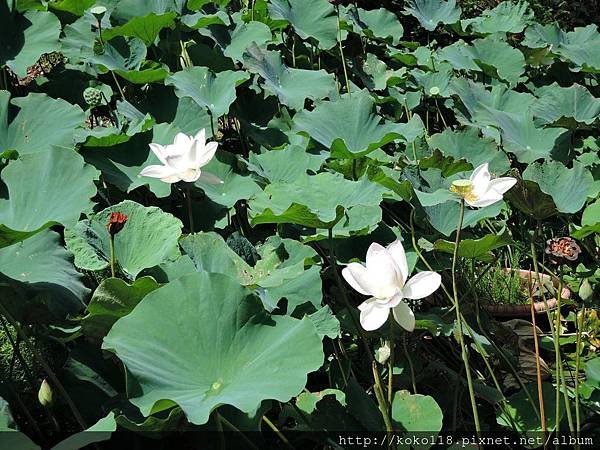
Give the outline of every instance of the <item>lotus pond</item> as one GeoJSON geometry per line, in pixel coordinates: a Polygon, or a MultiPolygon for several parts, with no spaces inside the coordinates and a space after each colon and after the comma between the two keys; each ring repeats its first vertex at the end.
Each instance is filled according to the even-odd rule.
{"type": "Polygon", "coordinates": [[[466,14],[455,0],[360,1],[296,0],[0,0],[0,448],[5,449],[64,449],[352,448],[367,443],[389,448],[492,448],[583,447],[600,438],[600,286],[600,31],[594,22],[570,30],[537,19],[528,2],[497,1],[478,15],[466,14]],[[507,438],[490,446],[475,438],[507,438]],[[450,438],[472,436],[460,446],[450,438]]]}

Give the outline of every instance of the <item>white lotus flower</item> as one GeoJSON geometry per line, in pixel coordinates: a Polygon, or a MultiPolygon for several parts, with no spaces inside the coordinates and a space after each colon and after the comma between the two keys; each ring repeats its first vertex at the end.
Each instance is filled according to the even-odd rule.
{"type": "Polygon", "coordinates": [[[468,180],[457,180],[453,182],[450,190],[461,196],[469,206],[478,208],[488,206],[502,200],[504,194],[516,184],[517,180],[512,177],[504,177],[492,179],[488,167],[488,163],[484,163],[475,169],[468,180]]]}
{"type": "Polygon", "coordinates": [[[403,299],[420,299],[428,296],[441,286],[441,278],[439,274],[428,271],[419,273],[407,281],[409,274],[405,252],[401,242],[396,240],[386,248],[377,243],[372,243],[367,251],[366,260],[366,267],[358,263],[350,263],[342,270],[342,274],[345,279],[354,289],[362,294],[372,296],[358,307],[360,311],[360,323],[365,330],[370,331],[380,328],[386,321],[391,308],[394,317],[398,324],[408,331],[413,331],[415,326],[415,318],[413,312],[403,299]]]}
{"type": "Polygon", "coordinates": [[[153,165],[146,167],[140,172],[140,176],[158,178],[167,183],[175,183],[181,181],[194,182],[200,179],[211,184],[219,184],[224,182],[214,175],[201,170],[214,156],[218,146],[217,142],[206,143],[205,130],[201,129],[195,136],[189,136],[183,133],[177,133],[173,143],[165,146],[154,143],[149,144],[150,148],[163,165],[153,165]]]}

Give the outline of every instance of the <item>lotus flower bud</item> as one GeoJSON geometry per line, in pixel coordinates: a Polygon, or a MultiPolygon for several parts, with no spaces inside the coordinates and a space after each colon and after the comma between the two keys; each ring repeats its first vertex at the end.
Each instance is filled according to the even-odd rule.
{"type": "Polygon", "coordinates": [[[391,352],[389,341],[385,341],[385,343],[377,349],[375,353],[375,357],[377,361],[378,362],[383,365],[387,362],[390,356],[391,352]]]}
{"type": "Polygon", "coordinates": [[[582,282],[579,289],[579,295],[583,300],[587,300],[591,298],[593,294],[593,289],[588,279],[586,277],[582,282]]]}
{"type": "Polygon", "coordinates": [[[47,407],[51,406],[53,402],[53,393],[51,388],[49,384],[45,378],[42,383],[38,392],[38,398],[39,402],[42,406],[47,407]]]}
{"type": "Polygon", "coordinates": [[[122,230],[126,223],[128,219],[127,215],[120,212],[113,212],[110,216],[109,220],[107,224],[107,229],[110,235],[113,237],[122,230]]]}

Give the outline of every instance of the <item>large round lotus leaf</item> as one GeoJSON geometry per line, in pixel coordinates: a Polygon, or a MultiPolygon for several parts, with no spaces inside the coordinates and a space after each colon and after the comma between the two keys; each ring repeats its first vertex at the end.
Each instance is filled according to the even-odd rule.
{"type": "Polygon", "coordinates": [[[28,67],[34,64],[42,54],[52,52],[58,49],[58,39],[60,32],[60,22],[53,13],[38,11],[28,11],[23,15],[14,15],[7,11],[7,2],[2,2],[0,9],[0,45],[0,66],[6,65],[20,77],[26,77],[28,67]]]}
{"type": "Polygon", "coordinates": [[[314,228],[329,228],[342,218],[344,211],[359,205],[370,206],[379,205],[386,190],[382,185],[371,183],[365,178],[355,182],[344,179],[341,175],[325,172],[312,176],[306,175],[297,179],[294,183],[275,183],[267,185],[264,191],[249,202],[251,221],[252,225],[264,223],[291,223],[314,228]]]}
{"type": "Polygon", "coordinates": [[[574,163],[572,168],[568,168],[558,161],[544,161],[542,164],[536,163],[529,165],[523,173],[523,178],[537,183],[542,191],[552,197],[559,212],[568,213],[576,213],[585,205],[588,195],[592,196],[592,191],[594,187],[594,178],[589,170],[582,164],[578,162],[574,163]]]}
{"type": "Polygon", "coordinates": [[[446,24],[452,24],[457,22],[460,18],[461,12],[461,8],[456,6],[456,0],[411,0],[405,9],[404,14],[410,15],[414,16],[425,29],[433,32],[439,23],[446,24]]]}
{"type": "Polygon", "coordinates": [[[59,315],[78,312],[84,305],[84,301],[89,293],[89,289],[82,283],[82,276],[73,265],[73,256],[62,247],[60,235],[50,230],[46,230],[26,240],[0,250],[0,273],[14,280],[26,284],[30,287],[48,292],[52,300],[48,305],[50,309],[59,315]]]}
{"type": "Polygon", "coordinates": [[[392,404],[392,420],[401,426],[401,428],[408,432],[429,432],[436,433],[440,431],[442,427],[443,415],[442,411],[434,399],[429,396],[418,394],[412,394],[406,390],[402,390],[395,393],[392,404]]]}
{"type": "Polygon", "coordinates": [[[300,392],[306,384],[307,374],[318,369],[324,361],[321,341],[310,319],[299,320],[286,316],[267,316],[259,301],[232,279],[222,274],[197,273],[182,277],[151,293],[127,316],[119,320],[104,339],[103,348],[114,351],[123,362],[139,386],[139,395],[131,400],[145,416],[175,403],[180,406],[192,423],[199,424],[206,423],[212,410],[223,404],[231,405],[247,413],[254,413],[265,398],[285,402],[300,392]]]}
{"type": "Polygon", "coordinates": [[[600,99],[594,97],[586,87],[576,84],[569,87],[561,87],[557,82],[551,85],[542,87],[535,92],[539,99],[533,106],[533,114],[539,119],[542,124],[551,124],[563,118],[571,118],[575,121],[590,125],[600,117],[600,99]]]}
{"type": "Polygon", "coordinates": [[[315,140],[331,150],[332,156],[337,157],[350,158],[363,156],[401,136],[399,127],[388,123],[382,124],[382,119],[373,112],[374,102],[367,90],[346,95],[335,101],[323,102],[310,112],[303,110],[294,116],[294,129],[305,133],[315,140]]]}
{"type": "Polygon", "coordinates": [[[177,14],[173,12],[159,15],[152,13],[145,16],[137,17],[133,18],[123,25],[110,28],[103,32],[103,38],[108,41],[113,37],[117,36],[136,37],[142,40],[148,46],[153,44],[162,29],[167,27],[174,28],[174,20],[177,14]]]}
{"type": "Polygon", "coordinates": [[[85,164],[82,157],[72,150],[55,148],[42,153],[26,155],[10,163],[2,172],[1,177],[8,189],[8,199],[0,199],[0,246],[9,244],[57,223],[67,226],[74,225],[82,212],[90,211],[93,205],[90,198],[96,195],[96,187],[94,181],[97,177],[97,171],[91,166],[85,164]],[[13,230],[23,232],[16,239],[13,230]]]}
{"type": "Polygon", "coordinates": [[[141,270],[160,264],[177,252],[177,244],[181,231],[182,224],[180,220],[156,207],[145,207],[133,201],[127,200],[105,209],[87,220],[79,222],[76,226],[65,231],[65,240],[69,249],[75,256],[75,263],[78,268],[89,270],[100,270],[108,267],[110,251],[109,246],[110,239],[106,226],[112,212],[121,212],[128,216],[127,223],[114,239],[116,260],[123,271],[134,279],[141,270]]]}
{"type": "Polygon", "coordinates": [[[501,3],[493,9],[484,11],[481,16],[471,19],[466,19],[461,21],[461,25],[464,30],[472,31],[479,34],[512,33],[520,33],[532,20],[534,16],[529,7],[529,3],[520,1],[517,4],[507,1],[501,3]]]}
{"type": "Polygon", "coordinates": [[[253,44],[260,46],[264,45],[272,39],[272,36],[270,28],[262,22],[254,21],[247,23],[241,22],[236,24],[236,29],[232,32],[230,42],[224,51],[224,55],[237,61],[242,62],[243,60],[243,55],[246,49],[253,44]]]}
{"type": "Polygon", "coordinates": [[[368,10],[352,6],[345,11],[348,17],[358,29],[367,36],[381,39],[390,40],[395,46],[399,43],[404,31],[404,30],[396,14],[384,8],[368,10]]]}
{"type": "Polygon", "coordinates": [[[25,97],[14,98],[11,103],[19,108],[19,111],[9,124],[9,100],[10,96],[7,91],[0,91],[0,150],[15,150],[21,155],[39,152],[45,152],[54,147],[72,148],[74,144],[74,130],[84,124],[85,115],[79,106],[70,104],[66,101],[61,99],[54,99],[45,94],[32,93],[25,97]]]}
{"type": "Polygon", "coordinates": [[[333,6],[326,0],[269,0],[269,13],[272,19],[288,20],[298,35],[304,39],[313,38],[319,42],[319,47],[325,49],[330,49],[336,44],[337,38],[337,19],[335,15],[333,6]]]}
{"type": "Polygon", "coordinates": [[[200,106],[209,110],[216,119],[221,116],[228,113],[230,105],[236,100],[236,87],[247,80],[250,75],[243,71],[228,71],[220,72],[215,75],[206,67],[191,67],[178,72],[170,76],[165,81],[165,85],[174,85],[176,95],[181,98],[186,97],[190,97],[200,106]]]}
{"type": "Polygon", "coordinates": [[[243,55],[244,64],[250,72],[259,74],[265,81],[264,86],[267,91],[277,96],[282,103],[296,110],[303,109],[306,99],[317,100],[327,97],[336,90],[335,78],[324,70],[310,70],[291,68],[284,65],[278,52],[264,50],[252,43],[243,55]]]}

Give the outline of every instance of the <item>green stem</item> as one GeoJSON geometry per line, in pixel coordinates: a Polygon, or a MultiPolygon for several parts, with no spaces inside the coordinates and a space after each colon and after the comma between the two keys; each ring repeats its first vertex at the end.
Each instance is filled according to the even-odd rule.
{"type": "Polygon", "coordinates": [[[388,361],[388,373],[387,400],[390,410],[391,415],[391,408],[393,397],[393,379],[394,357],[394,320],[391,313],[389,319],[390,337],[389,341],[390,351],[390,355],[388,361]]]}
{"type": "Polygon", "coordinates": [[[413,390],[413,394],[418,394],[415,374],[412,359],[408,350],[406,342],[406,335],[404,335],[403,338],[403,348],[405,356],[409,365],[410,375],[411,373],[411,379],[413,390]]]}
{"type": "Polygon", "coordinates": [[[187,186],[186,189],[186,194],[185,194],[187,206],[189,224],[190,230],[190,234],[194,234],[194,221],[193,217],[192,198],[192,191],[190,186],[187,186]]]}
{"type": "Polygon", "coordinates": [[[215,411],[218,419],[220,422],[231,430],[239,434],[249,447],[253,449],[254,450],[259,450],[259,448],[240,430],[234,425],[226,419],[219,413],[215,411]]]}
{"type": "Polygon", "coordinates": [[[284,444],[289,448],[293,450],[294,448],[290,443],[289,441],[281,431],[269,420],[267,416],[263,415],[262,419],[275,433],[284,444]]]}
{"type": "Polygon", "coordinates": [[[115,279],[115,260],[114,239],[114,235],[112,234],[111,233],[109,241],[110,259],[109,264],[110,262],[111,277],[115,279]]]}
{"type": "Polygon", "coordinates": [[[52,369],[35,346],[30,343],[27,336],[20,326],[20,325],[11,315],[0,301],[0,312],[9,322],[13,327],[17,333],[46,373],[60,394],[66,402],[76,420],[84,431],[87,427],[86,423],[75,404],[62,384],[52,369]]]}
{"type": "Polygon", "coordinates": [[[351,92],[348,75],[347,71],[346,62],[343,49],[342,40],[341,23],[339,10],[339,6],[336,6],[337,15],[338,33],[338,41],[343,70],[348,94],[351,94],[351,92]]]}
{"type": "Polygon", "coordinates": [[[458,298],[458,288],[456,276],[456,267],[462,227],[463,226],[465,202],[463,198],[460,202],[460,212],[456,235],[455,244],[453,252],[452,269],[452,276],[453,298],[456,315],[456,319],[458,324],[458,331],[459,343],[461,348],[461,352],[466,374],[470,400],[477,434],[480,435],[481,429],[476,401],[474,391],[467,350],[464,340],[462,325],[462,317],[460,311],[460,306],[458,298]]]}
{"type": "MultiPolygon", "coordinates": [[[[565,406],[569,428],[569,430],[573,435],[575,430],[570,406],[570,402],[566,382],[563,371],[562,357],[560,351],[560,339],[558,342],[558,351],[557,355],[558,363],[558,372],[559,376],[557,380],[559,391],[562,387],[565,406]]],[[[559,339],[561,326],[560,322],[561,314],[560,310],[562,297],[563,281],[563,272],[561,267],[559,275],[559,283],[557,297],[556,322],[557,338],[559,339]]],[[[556,399],[560,401],[560,398],[556,399]]]]}
{"type": "Polygon", "coordinates": [[[375,395],[378,403],[379,408],[383,418],[388,434],[393,432],[393,427],[390,416],[391,404],[388,408],[386,402],[379,372],[377,368],[377,363],[374,361],[372,361],[372,370],[375,383],[374,386],[375,395]]]}
{"type": "Polygon", "coordinates": [[[580,413],[579,381],[580,361],[581,336],[584,322],[585,312],[585,304],[580,313],[581,317],[577,324],[576,358],[575,379],[575,402],[576,424],[576,436],[579,437],[581,428],[580,413]]]}

